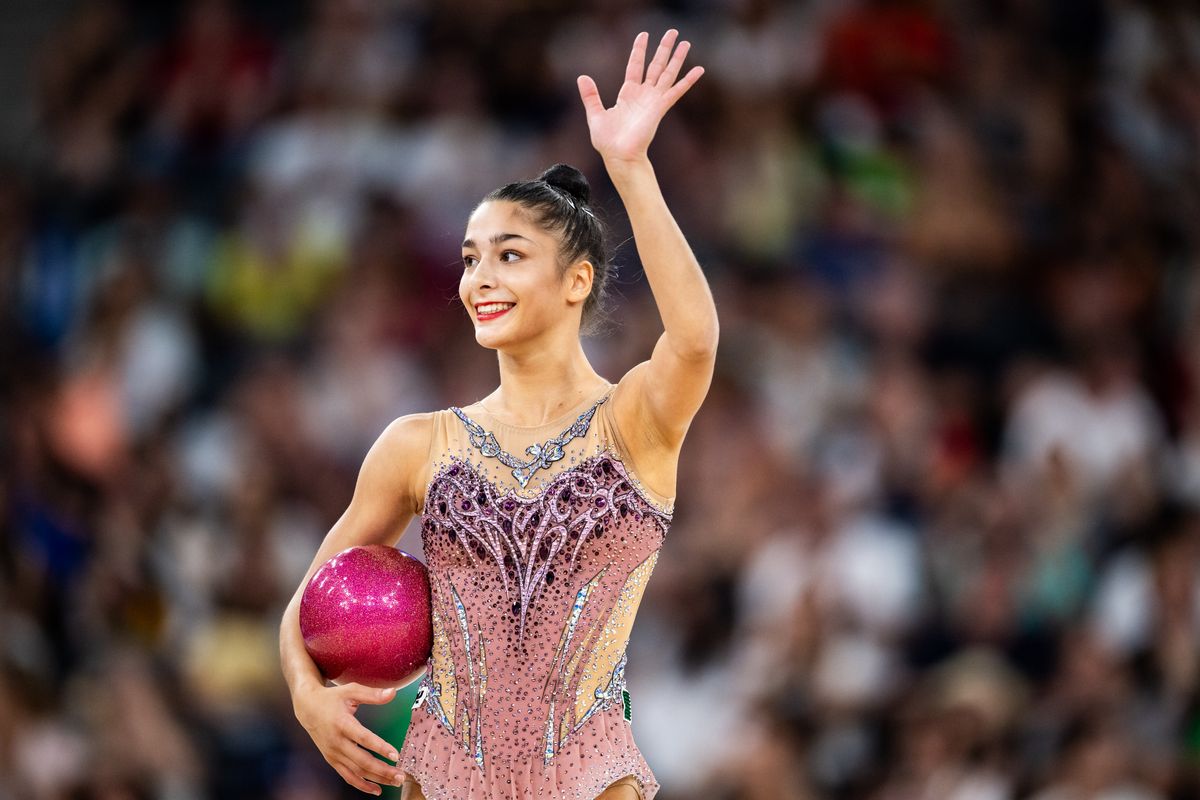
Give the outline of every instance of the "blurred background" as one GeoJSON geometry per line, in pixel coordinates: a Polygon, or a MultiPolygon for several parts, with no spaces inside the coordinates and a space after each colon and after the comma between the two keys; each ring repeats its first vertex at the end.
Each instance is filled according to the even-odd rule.
{"type": "MultiPolygon", "coordinates": [[[[346,506],[365,450],[396,415],[474,402],[497,384],[496,354],[478,346],[457,295],[460,238],[470,209],[490,189],[564,160],[585,170],[612,229],[621,273],[612,324],[585,349],[609,381],[648,356],[661,327],[621,207],[589,143],[574,76],[588,72],[612,102],[634,34],[678,26],[708,73],[666,119],[650,152],[669,202],[709,276],[723,321],[717,376],[682,450],[675,521],[634,630],[629,671],[635,733],[669,800],[1179,800],[1200,796],[1200,9],[1188,0],[714,0],[558,2],[7,0],[0,26],[0,564],[0,799],[356,798],[297,725],[277,661],[278,620],[325,533],[346,506]]],[[[403,698],[359,717],[399,745],[410,704],[403,698]]],[[[414,524],[401,547],[420,552],[414,524]]]]}

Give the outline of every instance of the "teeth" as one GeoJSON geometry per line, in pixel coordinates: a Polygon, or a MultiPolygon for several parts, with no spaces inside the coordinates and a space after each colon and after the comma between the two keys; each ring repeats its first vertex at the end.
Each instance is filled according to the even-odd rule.
{"type": "Polygon", "coordinates": [[[477,307],[477,313],[482,314],[488,314],[504,310],[512,307],[515,303],[490,303],[492,304],[481,305],[477,307]]]}

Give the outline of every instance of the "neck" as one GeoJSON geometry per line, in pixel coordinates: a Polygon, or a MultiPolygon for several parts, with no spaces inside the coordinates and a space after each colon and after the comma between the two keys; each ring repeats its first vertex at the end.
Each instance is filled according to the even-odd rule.
{"type": "Polygon", "coordinates": [[[520,352],[498,351],[500,387],[483,401],[486,410],[513,424],[528,426],[536,426],[555,419],[586,400],[594,398],[607,382],[592,367],[585,356],[579,337],[572,335],[568,341],[549,347],[545,342],[535,348],[526,348],[520,352]]]}

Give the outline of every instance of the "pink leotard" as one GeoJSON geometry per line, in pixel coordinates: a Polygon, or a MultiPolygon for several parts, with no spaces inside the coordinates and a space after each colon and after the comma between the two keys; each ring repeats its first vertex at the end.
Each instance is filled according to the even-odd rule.
{"type": "Polygon", "coordinates": [[[648,800],[660,787],[633,740],[629,697],[625,687],[626,645],[640,600],[672,518],[674,500],[657,495],[638,482],[611,412],[611,383],[603,395],[538,428],[512,427],[456,407],[437,412],[420,532],[432,584],[434,648],[398,763],[418,781],[428,800],[530,800],[535,797],[592,800],[618,778],[634,775],[648,800]]]}

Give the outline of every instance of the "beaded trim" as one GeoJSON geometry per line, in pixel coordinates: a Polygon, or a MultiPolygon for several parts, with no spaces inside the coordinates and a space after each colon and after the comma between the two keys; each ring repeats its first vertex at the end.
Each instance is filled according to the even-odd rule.
{"type": "Polygon", "coordinates": [[[586,434],[591,420],[599,406],[607,400],[613,392],[609,391],[556,437],[549,439],[544,443],[531,445],[524,451],[533,457],[525,462],[501,448],[494,434],[486,430],[472,420],[458,407],[450,408],[466,426],[471,444],[487,457],[494,457],[512,469],[511,473],[524,489],[536,471],[550,467],[552,463],[562,459],[565,454],[564,447],[571,441],[586,434]]]}

